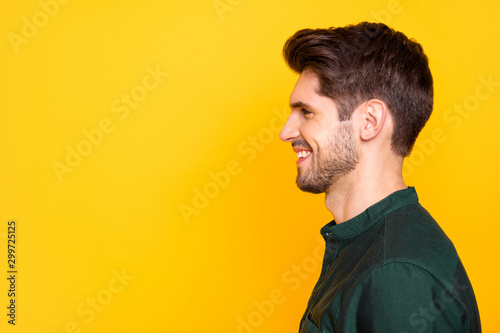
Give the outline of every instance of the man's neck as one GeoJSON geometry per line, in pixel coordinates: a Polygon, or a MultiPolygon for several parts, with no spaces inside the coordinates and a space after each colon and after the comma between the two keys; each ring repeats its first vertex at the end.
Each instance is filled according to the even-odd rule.
{"type": "Polygon", "coordinates": [[[389,195],[399,190],[407,188],[402,176],[401,168],[363,168],[359,164],[357,168],[331,186],[325,197],[325,204],[334,217],[337,224],[344,222],[358,215],[374,204],[380,201],[389,195]]]}

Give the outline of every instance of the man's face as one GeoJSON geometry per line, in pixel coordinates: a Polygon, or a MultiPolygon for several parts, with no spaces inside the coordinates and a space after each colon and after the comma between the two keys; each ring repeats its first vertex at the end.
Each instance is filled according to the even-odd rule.
{"type": "Polygon", "coordinates": [[[290,97],[291,113],[280,134],[281,140],[292,143],[293,150],[297,153],[297,168],[298,172],[296,181],[299,188],[304,191],[314,193],[321,193],[325,192],[342,177],[354,169],[359,160],[355,141],[353,135],[352,124],[350,120],[341,122],[338,119],[338,111],[335,103],[332,99],[320,95],[316,92],[319,85],[318,79],[314,73],[306,70],[299,77],[290,97]]]}

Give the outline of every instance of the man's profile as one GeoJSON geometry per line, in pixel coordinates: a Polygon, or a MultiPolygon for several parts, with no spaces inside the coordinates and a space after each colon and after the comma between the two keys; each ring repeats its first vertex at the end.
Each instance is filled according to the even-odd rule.
{"type": "Polygon", "coordinates": [[[291,113],[280,134],[281,140],[291,143],[297,158],[297,185],[301,190],[313,193],[325,193],[325,204],[335,219],[321,229],[326,245],[323,267],[300,324],[300,333],[335,332],[481,332],[479,314],[471,284],[454,246],[433,218],[419,203],[415,188],[406,186],[402,174],[403,159],[409,155],[418,135],[431,115],[433,104],[433,81],[427,58],[420,44],[383,24],[365,22],[338,28],[300,30],[287,40],[283,49],[285,59],[290,68],[300,75],[290,97],[291,113]]]}

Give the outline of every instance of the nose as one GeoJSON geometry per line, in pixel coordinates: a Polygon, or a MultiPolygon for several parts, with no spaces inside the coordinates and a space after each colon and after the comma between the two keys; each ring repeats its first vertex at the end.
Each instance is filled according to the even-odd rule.
{"type": "Polygon", "coordinates": [[[299,126],[299,122],[296,116],[293,112],[292,112],[288,118],[279,135],[280,139],[285,142],[290,142],[299,137],[300,135],[299,126]]]}

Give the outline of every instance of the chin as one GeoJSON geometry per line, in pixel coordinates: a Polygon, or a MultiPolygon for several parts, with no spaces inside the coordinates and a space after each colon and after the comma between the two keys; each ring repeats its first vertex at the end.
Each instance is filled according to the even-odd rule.
{"type": "Polygon", "coordinates": [[[299,189],[305,192],[316,194],[326,193],[331,185],[309,182],[304,182],[304,181],[300,179],[300,175],[298,175],[296,181],[296,183],[299,189]]]}

